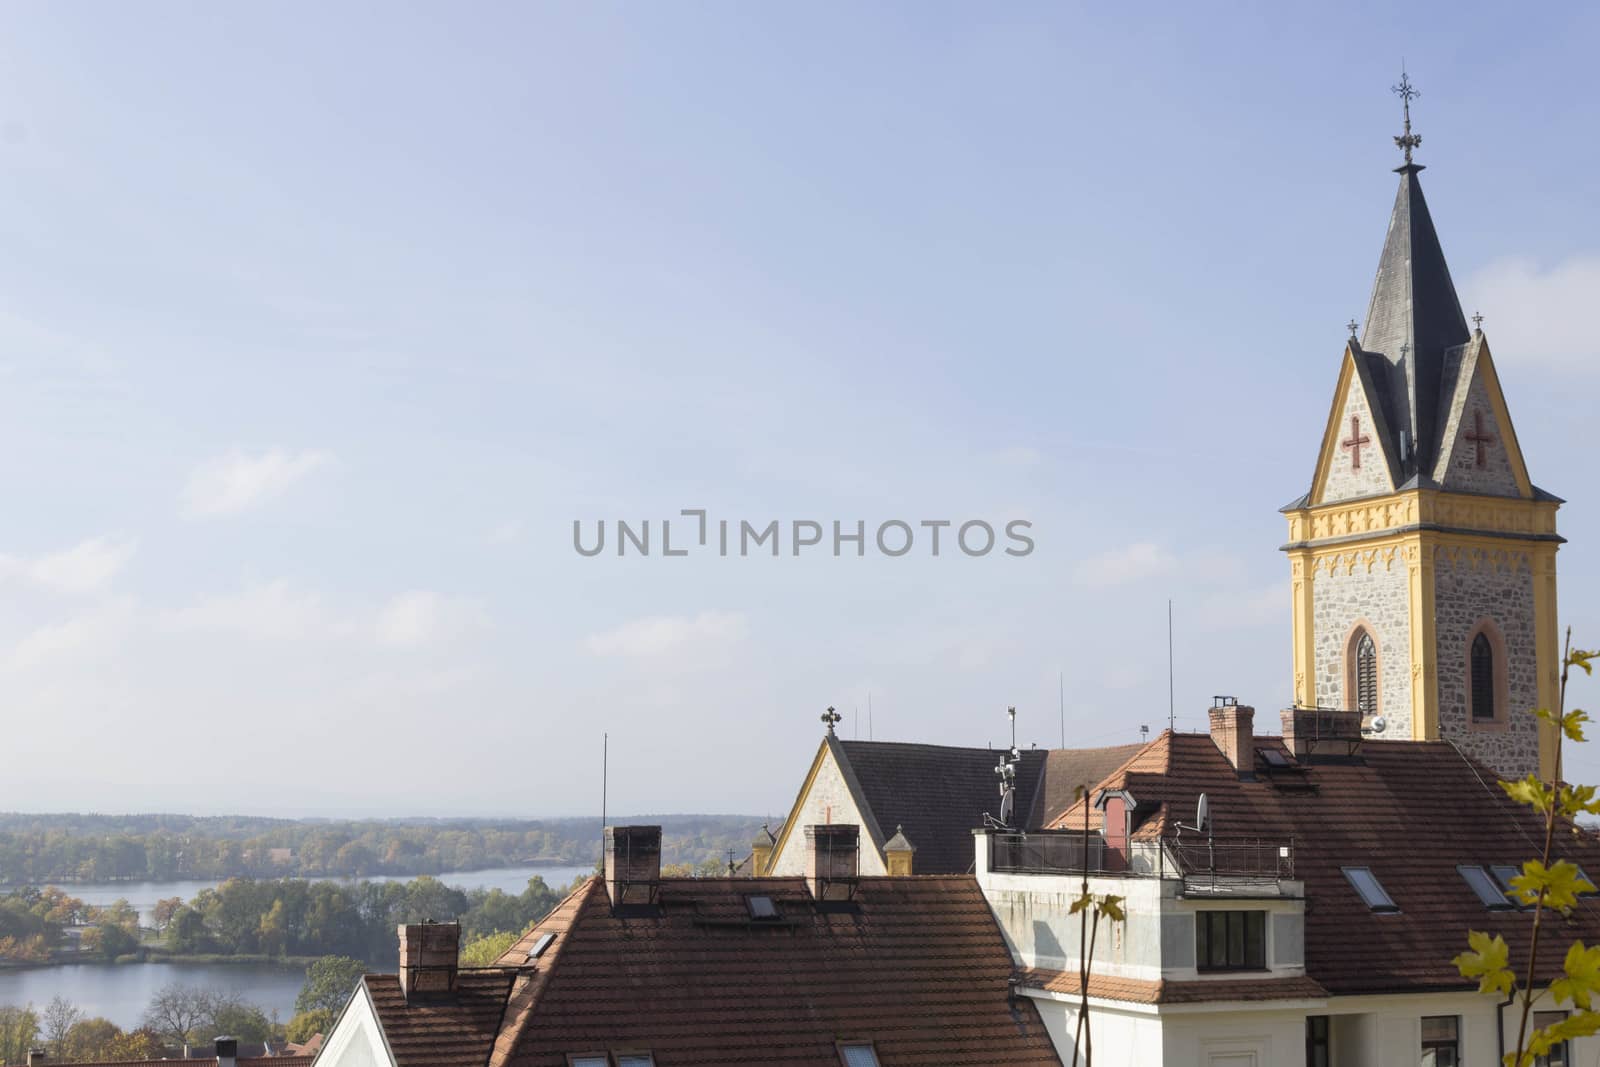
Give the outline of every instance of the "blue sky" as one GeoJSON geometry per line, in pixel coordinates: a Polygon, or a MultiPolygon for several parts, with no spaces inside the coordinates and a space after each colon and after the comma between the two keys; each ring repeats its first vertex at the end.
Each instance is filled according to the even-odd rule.
{"type": "Polygon", "coordinates": [[[1463,302],[1481,310],[1535,481],[1563,496],[1562,618],[1600,644],[1589,401],[1600,364],[1589,313],[1600,285],[1600,222],[1594,210],[1597,13],[1568,5],[1509,13],[1490,5],[1144,7],[1137,16],[1102,5],[29,5],[0,12],[0,567],[0,676],[7,808],[421,814],[594,812],[601,731],[611,731],[611,811],[784,811],[834,703],[861,736],[870,693],[875,736],[971,745],[1005,740],[1005,705],[1017,704],[1022,741],[1058,741],[1058,676],[1065,674],[1069,743],[1129,742],[1167,718],[1165,600],[1175,599],[1178,727],[1200,729],[1212,693],[1238,694],[1272,727],[1291,685],[1283,505],[1307,487],[1349,317],[1363,314],[1394,191],[1400,56],[1423,93],[1414,110],[1428,196],[1463,302]],[[732,520],[1028,519],[1037,547],[1029,557],[578,558],[572,520],[659,519],[696,506],[732,520]]]}

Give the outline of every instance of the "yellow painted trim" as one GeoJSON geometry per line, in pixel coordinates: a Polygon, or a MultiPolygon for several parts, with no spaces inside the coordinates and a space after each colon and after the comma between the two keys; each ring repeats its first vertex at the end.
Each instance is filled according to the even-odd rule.
{"type": "Polygon", "coordinates": [[[1295,702],[1303,706],[1316,706],[1315,692],[1314,571],[1312,553],[1308,548],[1291,552],[1293,656],[1295,702]]]}
{"type": "Polygon", "coordinates": [[[1482,532],[1487,537],[1503,537],[1508,534],[1555,535],[1558,504],[1554,501],[1414,489],[1360,499],[1300,508],[1287,513],[1290,544],[1312,543],[1335,538],[1375,538],[1407,526],[1429,524],[1482,532]]]}
{"type": "Polygon", "coordinates": [[[789,814],[769,855],[766,869],[754,873],[758,876],[767,875],[782,852],[799,816],[805,801],[823,765],[824,760],[830,751],[826,738],[821,743],[789,814]]]}
{"type": "Polygon", "coordinates": [[[1480,337],[1477,364],[1484,376],[1485,387],[1496,422],[1502,429],[1503,442],[1519,490],[1525,498],[1533,498],[1533,488],[1487,342],[1486,337],[1480,337]]]}
{"type": "MultiPolygon", "coordinates": [[[[1556,564],[1556,544],[1543,545],[1533,556],[1533,567],[1537,697],[1540,707],[1554,710],[1559,697],[1560,641],[1558,630],[1556,564]]],[[[1554,779],[1558,738],[1553,723],[1539,722],[1539,763],[1541,779],[1554,779]]]]}
{"type": "Polygon", "coordinates": [[[1338,381],[1328,417],[1313,479],[1309,500],[1314,505],[1320,503],[1323,499],[1341,419],[1351,383],[1357,377],[1353,351],[1347,343],[1338,381]]]}
{"type": "Polygon", "coordinates": [[[1412,737],[1417,740],[1435,740],[1441,737],[1437,689],[1437,642],[1435,630],[1435,572],[1433,551],[1437,542],[1433,535],[1420,532],[1409,536],[1403,549],[1409,568],[1409,619],[1412,678],[1412,737]]]}

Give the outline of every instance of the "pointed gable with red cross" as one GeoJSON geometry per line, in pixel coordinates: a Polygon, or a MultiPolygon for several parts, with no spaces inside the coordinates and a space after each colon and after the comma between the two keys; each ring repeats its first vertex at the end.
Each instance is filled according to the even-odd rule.
{"type": "Polygon", "coordinates": [[[1392,493],[1397,488],[1395,459],[1384,411],[1364,354],[1353,341],[1347,347],[1317,466],[1309,503],[1316,505],[1392,493]]]}
{"type": "Polygon", "coordinates": [[[1444,490],[1530,499],[1533,491],[1485,338],[1480,332],[1472,342],[1452,352],[1446,368],[1444,390],[1440,406],[1443,417],[1441,445],[1431,477],[1444,490]]]}

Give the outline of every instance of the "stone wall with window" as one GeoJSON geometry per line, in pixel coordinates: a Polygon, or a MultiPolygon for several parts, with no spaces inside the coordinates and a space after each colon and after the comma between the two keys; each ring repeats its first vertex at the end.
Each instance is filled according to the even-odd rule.
{"type": "Polygon", "coordinates": [[[1526,552],[1447,546],[1435,550],[1435,606],[1440,724],[1443,735],[1508,778],[1538,771],[1538,723],[1530,713],[1538,705],[1533,576],[1526,552]],[[1497,699],[1497,715],[1490,721],[1472,716],[1470,653],[1472,641],[1485,619],[1491,620],[1490,642],[1503,647],[1495,661],[1497,699]]]}
{"type": "Polygon", "coordinates": [[[1316,671],[1315,701],[1322,707],[1354,707],[1355,696],[1348,691],[1353,626],[1362,621],[1369,629],[1377,646],[1379,678],[1379,711],[1389,722],[1384,737],[1411,737],[1411,675],[1409,669],[1409,577],[1406,562],[1397,554],[1387,559],[1379,552],[1370,562],[1359,554],[1319,561],[1312,584],[1316,671]]]}

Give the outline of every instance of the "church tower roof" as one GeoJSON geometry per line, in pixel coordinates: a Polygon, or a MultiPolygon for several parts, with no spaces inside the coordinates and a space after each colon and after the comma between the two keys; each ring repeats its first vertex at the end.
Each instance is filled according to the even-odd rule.
{"type": "Polygon", "coordinates": [[[1377,387],[1389,429],[1399,438],[1391,443],[1404,480],[1431,472],[1439,447],[1441,398],[1449,353],[1472,339],[1417,175],[1423,166],[1408,161],[1396,170],[1401,176],[1360,342],[1377,387]]]}

